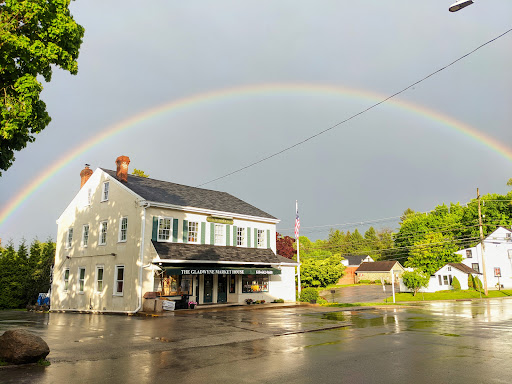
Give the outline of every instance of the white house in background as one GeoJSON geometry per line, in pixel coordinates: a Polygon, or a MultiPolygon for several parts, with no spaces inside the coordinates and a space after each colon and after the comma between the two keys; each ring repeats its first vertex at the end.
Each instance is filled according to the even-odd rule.
{"type": "MultiPolygon", "coordinates": [[[[468,276],[471,275],[482,280],[481,274],[464,264],[460,263],[448,263],[433,274],[430,278],[428,287],[420,289],[419,292],[434,292],[453,289],[452,284],[454,276],[456,277],[460,284],[463,291],[469,289],[468,284],[468,276]]],[[[413,292],[405,286],[402,279],[400,279],[400,292],[413,292]]]]}
{"type": "MultiPolygon", "coordinates": [[[[504,227],[498,227],[494,232],[487,236],[484,240],[485,247],[484,251],[484,255],[486,267],[487,283],[489,289],[497,288],[498,282],[504,289],[512,289],[512,230],[504,227]]],[[[462,263],[476,271],[483,273],[482,258],[482,244],[480,243],[474,247],[465,249],[455,252],[463,257],[462,263]]]]}

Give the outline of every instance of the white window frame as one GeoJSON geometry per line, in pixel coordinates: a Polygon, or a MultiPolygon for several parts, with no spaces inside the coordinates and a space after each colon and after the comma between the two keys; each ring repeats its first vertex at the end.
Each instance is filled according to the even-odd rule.
{"type": "Polygon", "coordinates": [[[188,229],[187,242],[190,243],[198,243],[200,239],[199,234],[200,236],[199,229],[199,222],[195,221],[189,221],[188,224],[188,229]],[[196,235],[195,236],[191,241],[191,233],[196,235]],[[195,229],[195,230],[192,229],[196,228],[195,229]]]}
{"type": "Polygon", "coordinates": [[[64,284],[63,289],[64,292],[68,292],[69,290],[70,271],[70,268],[65,268],[64,271],[63,276],[63,280],[64,284]],[[66,273],[67,271],[67,275],[66,277],[66,273]]]}
{"type": "Polygon", "coordinates": [[[108,201],[109,199],[109,181],[104,181],[102,185],[102,191],[101,202],[108,201]]]}
{"type": "Polygon", "coordinates": [[[113,296],[123,296],[124,294],[124,288],[125,266],[123,265],[116,265],[115,268],[114,279],[114,283],[113,296]],[[123,271],[123,277],[120,281],[118,278],[118,272],[121,268],[123,271]],[[122,282],[122,287],[121,291],[118,291],[118,282],[122,282]]]}
{"type": "Polygon", "coordinates": [[[108,222],[105,220],[100,222],[99,235],[98,241],[98,245],[102,245],[102,246],[107,244],[107,240],[108,222]],[[103,237],[104,234],[104,239],[103,237]]]}
{"type": "Polygon", "coordinates": [[[157,241],[160,242],[171,242],[172,240],[173,224],[173,218],[171,217],[158,217],[158,222],[157,241]],[[169,221],[169,226],[168,228],[164,227],[162,229],[162,223],[166,223],[164,222],[169,221]],[[163,235],[168,232],[168,238],[167,238],[163,235]]]}
{"type": "Polygon", "coordinates": [[[467,249],[466,252],[466,258],[472,258],[472,251],[471,249],[467,249]]]}
{"type": "Polygon", "coordinates": [[[69,227],[66,233],[65,248],[65,249],[69,249],[72,247],[73,235],[73,227],[69,227]]]}
{"type": "Polygon", "coordinates": [[[105,270],[104,265],[96,265],[95,280],[95,292],[100,294],[103,293],[104,287],[105,274],[105,270]],[[99,269],[100,271],[101,269],[102,273],[101,280],[99,277],[99,269]],[[101,286],[100,288],[100,284],[101,282],[101,286]]]}
{"type": "Polygon", "coordinates": [[[128,218],[127,216],[121,217],[121,218],[119,226],[119,231],[118,242],[126,242],[127,240],[128,219],[128,218]],[[126,222],[126,224],[123,230],[123,223],[124,219],[126,222]],[[124,237],[123,239],[123,235],[124,233],[124,237]]]}
{"type": "Polygon", "coordinates": [[[77,288],[78,294],[84,294],[85,290],[86,269],[85,267],[84,267],[80,267],[78,268],[77,283],[77,288]],[[82,279],[81,272],[82,270],[83,272],[83,277],[82,279]]]}
{"type": "Polygon", "coordinates": [[[257,229],[257,248],[264,248],[266,247],[265,230],[263,230],[257,229]]]}
{"type": "Polygon", "coordinates": [[[247,243],[247,235],[246,237],[247,229],[244,227],[239,227],[238,226],[237,231],[236,245],[240,247],[245,247],[247,243]]]}
{"type": "Polygon", "coordinates": [[[89,224],[85,224],[84,226],[83,224],[82,235],[82,241],[81,246],[85,248],[86,247],[88,246],[89,235],[90,233],[90,228],[89,224]]]}
{"type": "Polygon", "coordinates": [[[214,226],[214,245],[225,245],[225,234],[226,226],[223,224],[219,224],[215,223],[214,226]]]}

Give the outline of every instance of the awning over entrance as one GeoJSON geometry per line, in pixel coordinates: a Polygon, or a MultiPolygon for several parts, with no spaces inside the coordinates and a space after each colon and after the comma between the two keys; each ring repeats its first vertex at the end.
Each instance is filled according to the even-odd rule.
{"type": "Polygon", "coordinates": [[[161,269],[167,273],[167,275],[252,275],[276,275],[281,274],[281,270],[276,268],[254,268],[232,267],[224,267],[220,266],[216,267],[190,266],[179,267],[171,266],[168,267],[164,266],[160,266],[161,269]]]}

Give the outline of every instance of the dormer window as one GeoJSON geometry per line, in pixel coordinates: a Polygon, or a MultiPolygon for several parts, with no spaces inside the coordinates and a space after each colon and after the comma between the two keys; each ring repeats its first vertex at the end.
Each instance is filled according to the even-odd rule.
{"type": "Polygon", "coordinates": [[[217,245],[225,245],[224,241],[225,235],[225,225],[221,224],[215,224],[214,231],[214,244],[217,245]]]}
{"type": "Polygon", "coordinates": [[[107,181],[108,182],[104,182],[102,188],[102,202],[104,201],[108,201],[109,197],[109,182],[107,181]]]}
{"type": "Polygon", "coordinates": [[[265,246],[265,231],[263,230],[259,230],[258,228],[257,233],[257,247],[260,248],[264,248],[265,246]]]}
{"type": "Polygon", "coordinates": [[[172,218],[167,218],[163,217],[158,219],[158,241],[170,241],[171,237],[172,223],[172,218]]]}

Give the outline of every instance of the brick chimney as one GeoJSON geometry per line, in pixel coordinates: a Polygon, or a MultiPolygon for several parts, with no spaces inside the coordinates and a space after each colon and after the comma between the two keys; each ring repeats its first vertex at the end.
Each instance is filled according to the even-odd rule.
{"type": "Polygon", "coordinates": [[[83,186],[88,180],[93,173],[93,171],[88,167],[90,166],[89,164],[85,164],[85,168],[80,172],[81,182],[80,190],[83,186]]]}
{"type": "Polygon", "coordinates": [[[116,174],[117,179],[120,181],[127,182],[128,170],[128,166],[130,162],[130,161],[129,157],[125,156],[119,156],[116,160],[117,169],[116,174]]]}

